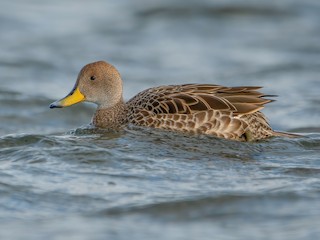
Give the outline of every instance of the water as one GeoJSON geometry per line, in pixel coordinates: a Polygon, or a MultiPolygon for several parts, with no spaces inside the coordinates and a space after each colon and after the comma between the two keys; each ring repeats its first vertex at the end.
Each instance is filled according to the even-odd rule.
{"type": "Polygon", "coordinates": [[[320,163],[319,159],[320,141],[319,81],[320,65],[320,5],[317,0],[287,0],[262,2],[246,0],[210,1],[128,1],[61,1],[19,0],[15,1],[3,0],[0,4],[0,202],[0,239],[244,239],[318,239],[320,235],[320,163]],[[119,132],[100,132],[87,127],[95,106],[84,104],[64,109],[50,110],[47,105],[71,91],[78,71],[84,64],[101,59],[107,60],[116,66],[123,75],[126,100],[145,88],[159,85],[200,82],[220,84],[229,86],[244,85],[263,85],[265,93],[279,95],[276,102],[269,104],[264,111],[275,129],[302,133],[305,137],[297,139],[276,138],[256,143],[240,143],[203,136],[191,136],[132,127],[119,132]]]}

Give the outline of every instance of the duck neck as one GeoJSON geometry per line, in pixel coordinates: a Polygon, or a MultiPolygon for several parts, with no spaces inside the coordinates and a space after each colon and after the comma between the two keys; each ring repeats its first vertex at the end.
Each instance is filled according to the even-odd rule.
{"type": "Polygon", "coordinates": [[[122,99],[119,102],[112,106],[107,108],[99,105],[94,115],[92,120],[92,124],[96,127],[100,128],[117,129],[121,128],[126,122],[126,105],[122,99]]]}

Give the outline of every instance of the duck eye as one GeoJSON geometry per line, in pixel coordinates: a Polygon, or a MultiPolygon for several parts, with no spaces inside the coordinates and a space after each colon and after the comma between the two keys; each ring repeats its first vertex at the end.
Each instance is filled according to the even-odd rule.
{"type": "Polygon", "coordinates": [[[92,79],[92,81],[96,79],[96,77],[95,76],[91,76],[90,79],[91,81],[92,79]]]}

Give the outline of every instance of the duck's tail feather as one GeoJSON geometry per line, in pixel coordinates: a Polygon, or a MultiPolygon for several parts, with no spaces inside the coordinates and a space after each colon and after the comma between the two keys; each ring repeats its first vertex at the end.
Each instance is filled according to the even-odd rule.
{"type": "Polygon", "coordinates": [[[274,136],[283,137],[292,138],[296,138],[303,137],[303,135],[296,134],[292,133],[277,131],[274,131],[274,136]]]}

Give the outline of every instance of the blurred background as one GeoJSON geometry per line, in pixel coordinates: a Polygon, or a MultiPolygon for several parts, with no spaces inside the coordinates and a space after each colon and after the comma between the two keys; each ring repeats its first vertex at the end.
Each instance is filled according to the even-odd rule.
{"type": "Polygon", "coordinates": [[[74,122],[66,116],[58,122],[51,122],[50,118],[56,118],[56,113],[48,112],[47,106],[51,101],[62,97],[70,91],[82,66],[95,60],[105,60],[116,66],[122,75],[124,82],[124,93],[127,100],[143,89],[157,85],[191,83],[211,83],[229,86],[246,85],[264,86],[264,93],[279,95],[276,102],[269,105],[265,111],[275,129],[285,130],[303,128],[307,131],[319,127],[318,123],[320,118],[318,93],[320,86],[319,74],[320,70],[320,3],[316,0],[276,0],[266,1],[244,0],[215,0],[183,1],[109,0],[75,1],[2,0],[0,4],[0,90],[1,106],[0,121],[1,133],[39,130],[52,132],[56,129],[63,130],[75,125],[89,123],[92,109],[85,115],[75,112],[79,117],[74,122]]]}
{"type": "Polygon", "coordinates": [[[53,1],[35,0],[0,0],[0,239],[13,239],[187,239],[319,239],[319,201],[320,97],[320,0],[152,0],[95,0],[85,1],[57,0],[53,1]],[[197,138],[140,129],[102,135],[82,132],[80,127],[89,124],[95,106],[84,103],[64,109],[49,110],[49,104],[69,93],[75,82],[79,71],[85,64],[99,60],[108,61],[120,71],[124,82],[124,93],[126,101],[144,89],[159,85],[193,83],[209,83],[230,86],[250,85],[263,86],[264,93],[278,96],[275,102],[268,104],[264,111],[275,129],[309,133],[308,138],[294,139],[274,139],[254,144],[242,144],[210,138],[197,138]]]}

